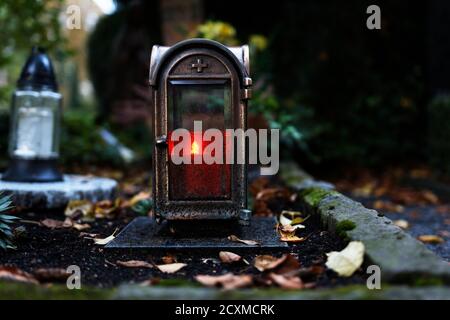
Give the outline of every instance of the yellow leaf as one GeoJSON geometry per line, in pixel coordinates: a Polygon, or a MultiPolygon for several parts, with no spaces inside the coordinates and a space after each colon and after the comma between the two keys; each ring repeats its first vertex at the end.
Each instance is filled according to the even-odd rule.
{"type": "Polygon", "coordinates": [[[73,200],[68,203],[68,204],[65,210],[65,216],[70,217],[72,217],[77,214],[80,213],[82,217],[86,218],[90,218],[93,219],[94,217],[94,206],[90,201],[84,200],[73,200]]]}
{"type": "Polygon", "coordinates": [[[434,244],[439,244],[444,242],[444,239],[436,235],[422,235],[418,237],[419,240],[425,243],[434,244]]]}
{"type": "Polygon", "coordinates": [[[401,219],[393,221],[393,224],[403,229],[408,229],[409,227],[409,223],[408,221],[403,219],[401,219]]]}
{"type": "Polygon", "coordinates": [[[346,248],[339,252],[334,251],[327,254],[328,258],[326,264],[328,268],[336,272],[339,276],[346,277],[350,276],[362,265],[363,261],[365,248],[363,243],[359,241],[351,241],[346,248]]]}

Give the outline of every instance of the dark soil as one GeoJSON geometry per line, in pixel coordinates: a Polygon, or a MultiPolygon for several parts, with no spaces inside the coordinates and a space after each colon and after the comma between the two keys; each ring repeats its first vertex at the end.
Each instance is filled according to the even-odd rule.
{"type": "MultiPolygon", "coordinates": [[[[73,229],[50,229],[37,225],[28,223],[24,225],[26,229],[25,233],[16,242],[18,249],[14,251],[2,252],[0,256],[0,265],[11,265],[31,273],[40,268],[66,268],[70,265],[76,265],[80,267],[82,274],[82,284],[100,287],[109,287],[124,283],[139,283],[146,280],[171,279],[183,279],[194,284],[193,277],[199,274],[222,274],[227,272],[257,274],[261,273],[252,266],[251,262],[257,253],[242,255],[251,264],[240,263],[229,265],[221,263],[218,258],[218,250],[208,250],[193,252],[139,252],[127,250],[111,251],[95,244],[92,240],[80,236],[80,232],[73,229]],[[155,269],[117,267],[116,261],[143,260],[162,265],[162,258],[168,254],[173,255],[178,262],[188,263],[188,266],[172,275],[165,274],[155,269]]],[[[314,265],[324,266],[326,259],[325,253],[330,251],[343,249],[347,244],[340,239],[322,230],[319,221],[311,217],[305,223],[306,229],[300,231],[300,236],[306,236],[307,241],[289,246],[291,253],[297,257],[301,263],[302,267],[308,267],[314,265]]],[[[340,278],[331,270],[326,271],[303,281],[316,282],[317,287],[329,287],[353,283],[365,283],[365,273],[361,270],[348,279],[340,278]]],[[[106,237],[112,234],[116,228],[122,229],[134,216],[131,212],[113,220],[96,220],[86,232],[97,233],[102,237],[106,237]]],[[[48,218],[64,220],[62,212],[42,212],[40,213],[23,213],[19,215],[24,219],[37,221],[48,218]]],[[[264,253],[281,257],[281,252],[265,251],[264,253]]]]}

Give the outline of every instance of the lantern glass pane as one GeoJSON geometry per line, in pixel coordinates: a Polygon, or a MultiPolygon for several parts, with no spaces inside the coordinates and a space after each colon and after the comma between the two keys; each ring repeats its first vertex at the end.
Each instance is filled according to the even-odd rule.
{"type": "MultiPolygon", "coordinates": [[[[191,149],[192,163],[194,156],[203,155],[206,147],[211,142],[201,141],[202,134],[208,129],[218,129],[222,135],[222,141],[221,146],[224,158],[226,156],[225,143],[225,130],[232,127],[231,96],[230,84],[228,80],[178,80],[169,82],[168,107],[168,129],[169,135],[176,129],[183,128],[189,131],[191,138],[191,149]],[[201,133],[194,127],[194,121],[202,121],[201,133]]],[[[205,164],[204,160],[201,164],[181,164],[177,165],[169,160],[169,200],[231,200],[231,165],[222,163],[205,164]]],[[[171,144],[169,144],[169,157],[171,149],[171,144]]]]}
{"type": "Polygon", "coordinates": [[[13,97],[12,118],[9,148],[11,157],[26,159],[53,159],[58,157],[60,120],[60,114],[61,94],[49,91],[37,91],[25,90],[15,92],[13,97]]]}

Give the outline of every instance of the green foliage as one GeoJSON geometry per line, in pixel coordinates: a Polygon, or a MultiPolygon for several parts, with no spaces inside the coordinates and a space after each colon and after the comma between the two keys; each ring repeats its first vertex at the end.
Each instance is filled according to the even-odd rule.
{"type": "Polygon", "coordinates": [[[430,154],[430,162],[437,170],[450,176],[450,127],[449,123],[450,115],[450,95],[438,95],[431,101],[429,108],[429,135],[428,139],[430,154]]]}
{"type": "Polygon", "coordinates": [[[336,228],[336,234],[342,238],[346,239],[347,237],[348,239],[347,232],[348,231],[350,231],[356,228],[356,224],[352,221],[348,220],[344,220],[337,223],[336,228]]]}
{"type": "MultiPolygon", "coordinates": [[[[45,48],[51,51],[58,51],[63,54],[62,46],[64,41],[61,31],[59,16],[63,4],[63,0],[55,0],[50,3],[44,0],[36,0],[32,1],[24,0],[2,0],[0,3],[0,24],[1,28],[0,37],[0,69],[6,70],[8,74],[9,83],[14,83],[18,76],[24,60],[33,45],[37,45],[45,48]]],[[[9,105],[9,99],[14,86],[0,87],[0,105],[9,105]]]]}
{"type": "Polygon", "coordinates": [[[62,122],[61,145],[60,153],[61,155],[61,163],[65,165],[82,164],[107,164],[117,166],[121,166],[123,163],[120,156],[115,148],[107,145],[101,138],[98,131],[99,129],[95,121],[95,115],[92,111],[80,110],[74,111],[65,111],[62,122]]]}
{"type": "Polygon", "coordinates": [[[4,213],[12,209],[12,201],[10,200],[11,196],[9,195],[4,195],[0,192],[0,249],[6,250],[7,249],[16,249],[12,242],[14,235],[11,226],[14,222],[14,221],[18,219],[17,217],[6,214],[4,213]]]}
{"type": "Polygon", "coordinates": [[[337,192],[333,190],[329,190],[318,188],[310,188],[300,191],[300,195],[304,200],[307,204],[314,208],[318,206],[320,203],[326,196],[339,194],[337,192]]]}
{"type": "Polygon", "coordinates": [[[153,206],[153,201],[151,198],[147,198],[139,201],[132,207],[132,210],[138,214],[144,216],[146,216],[153,206]]]}

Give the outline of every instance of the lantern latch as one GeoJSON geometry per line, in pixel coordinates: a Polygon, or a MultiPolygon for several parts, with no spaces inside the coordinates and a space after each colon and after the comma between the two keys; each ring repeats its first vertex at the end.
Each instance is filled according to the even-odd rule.
{"type": "Polygon", "coordinates": [[[157,147],[166,147],[167,145],[167,136],[165,135],[161,135],[156,138],[155,143],[157,147]]]}

